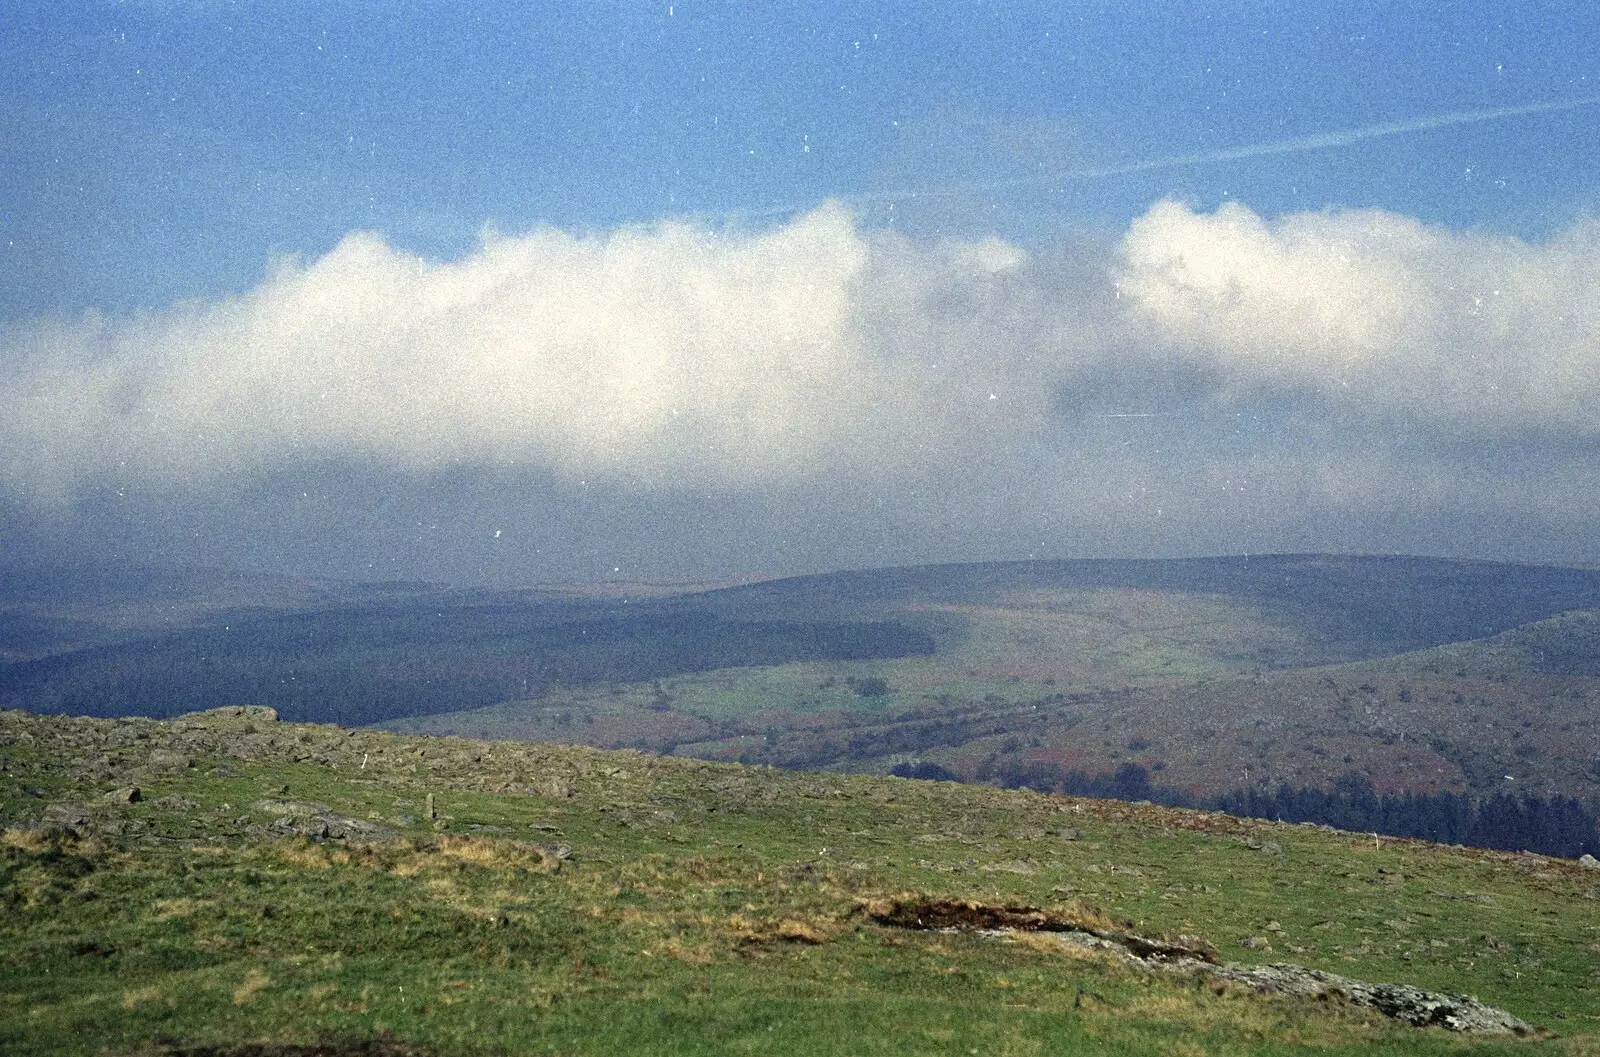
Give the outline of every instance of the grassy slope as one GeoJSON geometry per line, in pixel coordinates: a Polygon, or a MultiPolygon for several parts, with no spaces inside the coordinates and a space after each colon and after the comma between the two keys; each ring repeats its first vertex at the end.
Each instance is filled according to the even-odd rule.
{"type": "Polygon", "coordinates": [[[1360,1012],[1208,988],[1004,938],[898,932],[872,924],[854,909],[858,900],[902,891],[1036,905],[1091,903],[1149,933],[1200,933],[1237,961],[1290,959],[1348,975],[1472,993],[1571,1037],[1532,1046],[1596,1053],[1600,877],[1568,864],[1119,804],[858,776],[790,773],[575,748],[437,740],[243,720],[99,721],[0,713],[0,819],[10,826],[51,812],[89,815],[76,841],[8,828],[0,858],[0,1052],[91,1054],[174,1040],[185,1044],[360,1039],[385,1031],[440,1053],[1122,1053],[1433,1052],[1511,1048],[1392,1026],[1360,1012]],[[271,837],[268,799],[312,801],[396,828],[397,839],[360,849],[271,837]],[[115,806],[101,792],[137,780],[145,801],[115,806]],[[558,870],[544,842],[569,843],[574,856],[558,870]],[[431,791],[444,817],[436,828],[419,817],[431,791]],[[1239,947],[1240,937],[1261,937],[1274,949],[1239,947]]]}

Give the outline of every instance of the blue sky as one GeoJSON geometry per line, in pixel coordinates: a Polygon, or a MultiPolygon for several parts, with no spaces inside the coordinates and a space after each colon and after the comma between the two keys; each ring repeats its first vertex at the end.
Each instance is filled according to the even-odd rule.
{"type": "MultiPolygon", "coordinates": [[[[1273,276],[1316,274],[1317,253],[1341,239],[1371,249],[1345,293],[1369,305],[1384,275],[1406,303],[1448,303],[1463,282],[1525,291],[1479,357],[1587,390],[1589,236],[1600,180],[1600,9],[1585,3],[1007,3],[1003,4],[419,3],[21,0],[0,10],[0,358],[39,421],[88,423],[70,435],[13,428],[0,436],[6,538],[25,551],[64,537],[125,553],[323,571],[515,581],[606,573],[631,562],[653,574],[770,571],[899,560],[1199,549],[1400,549],[1593,562],[1596,510],[1569,495],[1587,482],[1594,432],[1575,403],[1469,395],[1489,382],[1438,352],[1461,336],[1434,317],[1328,331],[1288,366],[1259,368],[1310,326],[1273,276]],[[366,350],[368,376],[407,379],[373,384],[346,412],[403,417],[449,351],[355,326],[360,300],[405,267],[455,272],[494,290],[486,232],[546,284],[612,290],[608,302],[559,301],[588,327],[685,310],[684,271],[707,270],[720,293],[671,346],[640,345],[619,364],[680,364],[587,403],[523,401],[490,417],[531,416],[498,447],[460,440],[449,457],[305,422],[248,378],[339,352],[282,339],[273,276],[311,298],[351,298],[326,324],[366,350]],[[1032,393],[990,448],[902,456],[875,480],[841,470],[828,452],[870,435],[861,429],[813,446],[818,427],[792,409],[848,388],[898,406],[913,398],[890,321],[965,366],[947,391],[919,381],[920,421],[968,422],[955,394],[1005,384],[1032,393]],[[728,345],[790,338],[743,321],[825,281],[784,271],[786,246],[888,289],[941,290],[939,306],[854,295],[807,362],[846,366],[817,392],[754,387],[729,403],[730,377],[791,377],[795,363],[728,345]],[[172,422],[194,393],[163,410],[156,396],[181,383],[255,428],[231,450],[236,473],[204,472],[162,432],[109,460],[103,437],[137,435],[129,415],[172,422]],[[1272,467],[1272,496],[1311,496],[1318,523],[1198,498],[1180,485],[1237,463],[1272,467]],[[1224,244],[1237,247],[1222,272],[1261,297],[1225,320],[1193,299],[1211,272],[1159,290],[1152,275],[1224,244]],[[1163,493],[1193,520],[1170,530],[1104,496],[1072,511],[1058,499],[1090,461],[1093,476],[1163,493]],[[632,237],[662,305],[611,271],[583,272],[584,245],[615,261],[632,237]],[[77,394],[44,383],[68,370],[117,374],[96,422],[77,394]],[[696,419],[681,457],[659,464],[618,454],[631,443],[677,450],[654,414],[696,419]],[[1363,467],[1297,464],[1295,454],[1364,430],[1363,467]],[[985,320],[1007,336],[993,363],[949,320],[1005,303],[985,320]],[[1111,439],[1062,410],[1104,404],[1144,432],[1111,439]],[[1530,463],[1544,474],[1513,515],[1485,505],[1530,463]],[[794,438],[751,443],[748,417],[770,397],[794,438]],[[491,521],[546,540],[539,559],[492,549],[491,521]],[[364,508],[290,512],[284,496],[368,494],[364,508]],[[1376,460],[1398,485],[1342,507],[1344,476],[1371,481],[1376,460]],[[644,526],[630,534],[584,520],[599,487],[610,519],[644,526]],[[1073,346],[1049,303],[1100,338],[1073,346]],[[1371,398],[1339,397],[1353,363],[1371,398]],[[738,474],[702,453],[717,444],[730,462],[771,472],[738,474]],[[241,298],[259,308],[250,325],[224,319],[241,298]],[[248,371],[227,342],[263,349],[248,371]],[[1393,384],[1420,390],[1418,401],[1390,399],[1393,384]],[[711,242],[663,236],[664,221],[711,242]],[[1115,457],[1145,447],[1137,468],[1115,457]]],[[[478,316],[415,321],[479,334],[477,370],[505,370],[539,393],[596,382],[560,366],[599,338],[569,330],[506,356],[506,319],[547,318],[553,302],[482,295],[478,316]]]]}
{"type": "MultiPolygon", "coordinates": [[[[1591,108],[1468,124],[1305,153],[1052,184],[1049,173],[1214,151],[1431,116],[1595,97],[1600,14],[1589,4],[1197,3],[892,4],[594,3],[20,2],[2,13],[6,136],[3,301],[6,318],[208,295],[258,282],[272,253],[322,254],[352,229],[377,229],[403,247],[450,257],[470,249],[483,226],[600,228],[673,216],[809,207],[830,196],[957,188],[1038,176],[1039,183],[961,202],[1003,234],[1032,239],[1063,228],[1116,229],[1154,200],[1173,193],[1202,206],[1233,197],[1262,212],[1380,204],[1425,219],[1539,235],[1593,206],[1600,112],[1591,108]]],[[[898,202],[910,222],[947,223],[946,212],[898,202]]],[[[885,221],[886,203],[873,197],[864,211],[885,221]]]]}

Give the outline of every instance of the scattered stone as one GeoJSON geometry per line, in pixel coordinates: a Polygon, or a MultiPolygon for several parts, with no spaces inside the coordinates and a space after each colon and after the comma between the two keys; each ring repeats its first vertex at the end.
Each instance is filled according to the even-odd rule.
{"type": "Polygon", "coordinates": [[[1263,936],[1248,936],[1240,939],[1239,946],[1245,949],[1255,950],[1272,951],[1273,949],[1268,938],[1263,936]]]}
{"type": "Polygon", "coordinates": [[[90,825],[93,819],[93,814],[88,806],[74,802],[57,802],[46,806],[43,818],[46,823],[52,823],[78,830],[90,825]]]}
{"type": "Polygon", "coordinates": [[[1596,859],[1592,854],[1585,853],[1576,861],[1579,867],[1587,870],[1600,871],[1600,859],[1596,859]]]}
{"type": "Polygon", "coordinates": [[[140,802],[143,798],[141,789],[137,786],[129,786],[116,789],[104,794],[103,799],[108,802],[119,804],[127,804],[140,802]]]}
{"type": "Polygon", "coordinates": [[[536,782],[533,790],[539,795],[561,799],[571,799],[575,794],[575,790],[571,783],[563,778],[555,777],[549,777],[536,782]]]}
{"type": "Polygon", "coordinates": [[[1081,830],[1071,827],[1063,827],[1055,831],[1055,836],[1061,840],[1070,841],[1077,841],[1081,839],[1082,835],[1081,830]]]}

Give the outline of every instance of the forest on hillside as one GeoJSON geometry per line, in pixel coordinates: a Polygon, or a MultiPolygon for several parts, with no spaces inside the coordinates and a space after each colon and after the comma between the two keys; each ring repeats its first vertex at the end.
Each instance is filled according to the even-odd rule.
{"type": "Polygon", "coordinates": [[[893,622],[739,621],[693,611],[553,621],[545,611],[497,606],[332,612],[295,615],[104,646],[0,667],[0,705],[42,713],[168,717],[221,705],[258,704],[275,707],[285,719],[358,726],[404,717],[465,710],[508,700],[537,698],[554,685],[631,683],[686,672],[814,660],[866,660],[931,654],[934,644],[925,633],[893,622]]]}

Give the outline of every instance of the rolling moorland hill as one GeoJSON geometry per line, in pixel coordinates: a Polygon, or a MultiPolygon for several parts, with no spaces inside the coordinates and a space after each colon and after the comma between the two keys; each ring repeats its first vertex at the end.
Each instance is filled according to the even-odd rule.
{"type": "Polygon", "coordinates": [[[753,585],[696,597],[729,617],[792,612],[835,619],[850,612],[921,629],[937,644],[931,655],[853,663],[803,663],[689,674],[644,684],[558,689],[540,699],[392,723],[395,729],[638,747],[706,758],[880,773],[908,766],[935,766],[953,778],[1061,789],[1068,776],[1096,776],[1137,765],[1158,784],[1198,796],[1284,784],[1323,787],[1357,774],[1388,793],[1594,797],[1600,790],[1600,652],[1594,572],[1434,560],[1290,557],[1178,562],[1029,563],[848,573],[753,585]]]}
{"type": "MultiPolygon", "coordinates": [[[[1185,560],[1032,562],[874,570],[803,577],[681,594],[650,588],[579,592],[455,592],[418,585],[318,585],[210,575],[88,576],[52,593],[45,578],[0,597],[0,631],[30,622],[74,621],[80,637],[0,667],[0,704],[41,712],[170,715],[226,704],[271,704],[287,718],[404,730],[648,749],[682,756],[878,774],[918,767],[965,780],[1063,791],[1135,766],[1156,786],[1198,797],[1288,785],[1327,788],[1353,775],[1388,793],[1595,798],[1600,791],[1600,635],[1600,571],[1394,557],[1269,556],[1185,560]]],[[[18,656],[28,647],[17,637],[0,645],[18,656]]]]}
{"type": "Polygon", "coordinates": [[[0,1052],[46,1055],[289,1057],[752,1053],[786,1054],[1391,1054],[1600,1052],[1599,872],[1580,864],[1125,803],[872,776],[790,772],[588,748],[427,738],[279,722],[265,709],[227,709],[165,721],[0,714],[0,1052]]]}
{"type": "Polygon", "coordinates": [[[1298,632],[1302,655],[1284,660],[1302,664],[1372,657],[1483,637],[1565,611],[1600,608],[1600,570],[1591,570],[1397,556],[1269,555],[1186,559],[1038,561],[929,566],[845,572],[775,580],[702,593],[699,600],[723,615],[813,614],[815,618],[913,612],[927,606],[983,606],[1035,592],[1133,591],[1183,597],[1223,597],[1255,610],[1265,620],[1298,632]]]}

